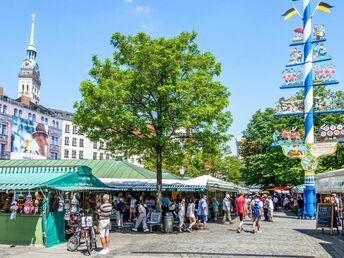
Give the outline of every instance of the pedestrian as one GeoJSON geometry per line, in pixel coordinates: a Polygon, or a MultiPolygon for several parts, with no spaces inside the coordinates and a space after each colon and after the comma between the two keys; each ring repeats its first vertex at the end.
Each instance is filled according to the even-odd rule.
{"type": "Polygon", "coordinates": [[[239,217],[240,222],[239,223],[237,231],[239,234],[243,229],[244,217],[245,211],[246,213],[245,208],[246,205],[245,200],[245,193],[241,193],[239,197],[236,200],[236,210],[239,217]]]}
{"type": "Polygon", "coordinates": [[[137,232],[140,225],[142,224],[144,233],[145,232],[149,232],[146,221],[147,221],[147,212],[145,208],[143,203],[138,203],[137,205],[138,207],[139,215],[136,221],[135,226],[135,227],[131,229],[136,232],[137,232]]]}
{"type": "Polygon", "coordinates": [[[298,196],[297,204],[298,206],[298,219],[303,219],[304,217],[304,201],[301,196],[298,196]]]}
{"type": "Polygon", "coordinates": [[[332,197],[332,201],[334,205],[335,218],[337,222],[337,225],[340,226],[341,226],[340,215],[339,217],[340,205],[339,200],[336,194],[334,193],[330,196],[332,197]]]}
{"type": "Polygon", "coordinates": [[[109,247],[110,243],[109,233],[110,231],[110,217],[112,210],[112,205],[109,201],[109,195],[104,193],[103,198],[103,204],[98,208],[97,212],[99,216],[99,233],[102,247],[103,249],[97,254],[105,255],[109,253],[110,251],[109,247]]]}
{"type": "Polygon", "coordinates": [[[274,204],[272,199],[271,196],[268,196],[268,200],[269,204],[268,209],[268,214],[269,222],[273,222],[273,216],[274,208],[274,204]]]}
{"type": "Polygon", "coordinates": [[[288,210],[289,208],[288,209],[289,203],[289,199],[286,195],[285,198],[284,197],[283,202],[284,210],[288,210]]]}
{"type": "Polygon", "coordinates": [[[212,202],[214,214],[214,221],[217,221],[218,219],[219,207],[219,203],[216,197],[214,197],[212,202]]]}
{"type": "Polygon", "coordinates": [[[148,213],[147,217],[149,217],[149,214],[153,211],[155,204],[155,202],[153,198],[151,197],[153,196],[148,196],[148,197],[145,202],[146,208],[147,206],[148,213]]]}
{"type": "Polygon", "coordinates": [[[125,210],[124,198],[123,200],[122,195],[119,195],[119,196],[116,203],[116,208],[118,216],[117,221],[118,227],[123,227],[123,218],[125,210]]]}
{"type": "Polygon", "coordinates": [[[133,196],[131,196],[130,201],[129,213],[129,217],[128,221],[130,222],[135,220],[134,219],[136,218],[136,211],[137,211],[136,207],[136,203],[137,201],[135,197],[133,196]]]}
{"type": "Polygon", "coordinates": [[[167,212],[169,212],[170,208],[171,202],[167,195],[165,195],[162,199],[162,213],[163,217],[165,217],[167,212]]]}
{"type": "Polygon", "coordinates": [[[227,221],[228,220],[230,224],[233,224],[231,217],[231,204],[230,200],[231,202],[230,195],[228,194],[226,194],[225,198],[224,198],[222,203],[223,207],[223,213],[224,211],[223,219],[222,223],[225,224],[227,221]]]}
{"type": "Polygon", "coordinates": [[[183,232],[183,228],[185,221],[185,211],[186,213],[185,206],[185,198],[182,198],[178,205],[179,211],[178,210],[179,226],[179,232],[183,232]]]}
{"type": "Polygon", "coordinates": [[[259,194],[256,194],[254,199],[252,200],[251,205],[252,211],[253,229],[253,233],[257,233],[256,232],[260,233],[260,222],[263,211],[263,204],[259,198],[259,194]]]}
{"type": "Polygon", "coordinates": [[[333,223],[332,221],[333,227],[337,229],[337,234],[339,234],[339,228],[338,228],[339,224],[338,222],[339,218],[338,215],[339,217],[338,211],[336,205],[337,207],[339,202],[338,199],[336,201],[336,194],[332,194],[330,198],[330,202],[334,207],[334,213],[335,213],[333,217],[333,223]]]}
{"type": "Polygon", "coordinates": [[[275,194],[273,197],[274,208],[276,212],[277,210],[279,201],[277,196],[275,194]]]}
{"type": "Polygon", "coordinates": [[[192,197],[190,200],[190,202],[187,209],[187,216],[189,219],[189,226],[187,230],[190,232],[192,232],[192,229],[193,227],[196,223],[195,210],[196,212],[195,205],[195,199],[192,197]]]}
{"type": "Polygon", "coordinates": [[[268,216],[269,210],[269,199],[267,198],[264,203],[262,200],[263,204],[264,212],[264,221],[269,221],[269,214],[268,216]]]}
{"type": "Polygon", "coordinates": [[[199,200],[197,212],[198,218],[198,226],[199,228],[202,224],[203,229],[207,229],[208,213],[209,213],[208,209],[207,196],[205,195],[204,194],[200,200],[199,200]]]}

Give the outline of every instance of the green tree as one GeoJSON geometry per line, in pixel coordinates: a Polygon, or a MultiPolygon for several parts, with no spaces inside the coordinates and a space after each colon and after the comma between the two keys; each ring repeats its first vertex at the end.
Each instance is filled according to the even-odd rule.
{"type": "Polygon", "coordinates": [[[220,143],[228,138],[226,133],[232,122],[231,114],[227,109],[230,94],[226,87],[216,80],[221,71],[221,66],[210,52],[202,53],[195,42],[197,34],[193,33],[183,33],[173,38],[167,39],[162,37],[154,39],[143,33],[126,36],[119,33],[112,34],[111,43],[115,50],[112,57],[101,61],[94,55],[93,60],[93,66],[90,71],[91,79],[81,82],[82,101],[75,103],[76,113],[74,120],[79,127],[81,132],[86,134],[92,141],[104,141],[109,151],[122,153],[126,156],[139,155],[154,157],[157,175],[157,205],[161,209],[162,187],[162,173],[163,163],[171,157],[181,154],[188,145],[195,146],[206,146],[211,143],[220,143]]]}
{"type": "MultiPolygon", "coordinates": [[[[303,126],[303,116],[283,117],[274,117],[274,109],[268,108],[263,111],[259,110],[253,115],[246,129],[243,133],[244,140],[240,147],[240,153],[243,157],[244,167],[242,171],[242,175],[245,181],[249,184],[263,185],[264,187],[268,187],[282,185],[297,185],[303,183],[304,174],[299,159],[291,159],[284,156],[280,148],[275,148],[271,147],[273,142],[272,135],[275,131],[280,131],[284,129],[288,129],[297,128],[303,136],[304,129],[303,126]]],[[[336,155],[320,158],[317,173],[344,167],[344,158],[338,153],[342,153],[344,147],[340,147],[336,155]]],[[[322,124],[339,124],[344,122],[344,115],[338,114],[326,114],[314,116],[315,128],[315,133],[322,124]]],[[[315,91],[315,96],[319,97],[323,97],[331,93],[332,91],[319,86],[315,91]]],[[[344,95],[342,91],[336,91],[335,94],[343,99],[344,95]]],[[[299,99],[302,99],[303,91],[299,91],[295,96],[299,99]]]]}

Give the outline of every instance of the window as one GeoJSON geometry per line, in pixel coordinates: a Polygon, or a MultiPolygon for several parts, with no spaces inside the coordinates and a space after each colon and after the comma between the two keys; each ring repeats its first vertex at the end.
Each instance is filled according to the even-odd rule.
{"type": "Polygon", "coordinates": [[[65,145],[67,145],[68,147],[69,143],[69,137],[65,137],[65,145]]]}
{"type": "Polygon", "coordinates": [[[59,122],[57,120],[55,126],[56,124],[56,128],[59,128],[59,122]]]}
{"type": "Polygon", "coordinates": [[[84,147],[84,139],[80,139],[79,142],[79,147],[84,147]]]}
{"type": "Polygon", "coordinates": [[[18,115],[20,117],[22,117],[23,112],[20,108],[18,115]]]}
{"type": "Polygon", "coordinates": [[[7,105],[4,105],[3,108],[3,113],[5,113],[6,115],[7,111],[7,105]]]}
{"type": "Polygon", "coordinates": [[[14,116],[18,116],[18,109],[16,107],[14,110],[14,116]]]}
{"type": "Polygon", "coordinates": [[[28,119],[31,120],[32,120],[32,113],[29,112],[28,115],[28,119]]]}
{"type": "Polygon", "coordinates": [[[64,150],[64,158],[69,158],[69,150],[64,150]]]}
{"type": "Polygon", "coordinates": [[[34,121],[35,123],[36,119],[36,115],[34,113],[32,116],[32,121],[34,121]]]}
{"type": "Polygon", "coordinates": [[[101,160],[103,160],[103,153],[100,153],[99,158],[101,160]]]}
{"type": "Polygon", "coordinates": [[[107,160],[110,159],[110,154],[106,154],[106,158],[107,160]]]}
{"type": "Polygon", "coordinates": [[[45,124],[48,125],[48,118],[45,118],[45,124]]]}
{"type": "Polygon", "coordinates": [[[1,136],[2,135],[6,136],[7,134],[7,125],[5,124],[1,124],[0,128],[1,132],[1,136]]]}
{"type": "Polygon", "coordinates": [[[58,137],[56,136],[52,136],[51,139],[51,144],[54,145],[58,146],[58,137]]]}
{"type": "Polygon", "coordinates": [[[73,126],[73,134],[77,134],[77,126],[73,126]]]}
{"type": "Polygon", "coordinates": [[[55,152],[51,152],[51,159],[53,160],[57,160],[58,158],[58,154],[55,152]]]}
{"type": "Polygon", "coordinates": [[[1,158],[0,156],[1,159],[5,159],[6,157],[6,144],[1,144],[0,147],[0,152],[1,158]]]}
{"type": "Polygon", "coordinates": [[[100,142],[100,147],[98,148],[103,149],[104,149],[104,143],[102,142],[100,142]]]}
{"type": "Polygon", "coordinates": [[[72,158],[75,159],[76,159],[76,150],[72,150],[72,158]]]}
{"type": "Polygon", "coordinates": [[[93,149],[97,149],[97,143],[95,141],[93,144],[93,149]]]}
{"type": "Polygon", "coordinates": [[[41,120],[41,122],[44,123],[44,117],[42,115],[41,120]]]}
{"type": "Polygon", "coordinates": [[[65,133],[70,133],[70,125],[66,124],[65,127],[65,133]]]}
{"type": "Polygon", "coordinates": [[[97,158],[97,152],[93,152],[93,160],[96,160],[97,158]]]}
{"type": "Polygon", "coordinates": [[[79,159],[83,159],[83,151],[79,151],[79,159]]]}
{"type": "Polygon", "coordinates": [[[55,127],[55,120],[52,120],[52,126],[55,127]]]}
{"type": "Polygon", "coordinates": [[[77,139],[76,138],[72,138],[72,146],[77,146],[77,139]]]}

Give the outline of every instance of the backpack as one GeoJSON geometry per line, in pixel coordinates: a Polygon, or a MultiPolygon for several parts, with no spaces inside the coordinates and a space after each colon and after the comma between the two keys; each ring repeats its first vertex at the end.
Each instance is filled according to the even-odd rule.
{"type": "Polygon", "coordinates": [[[252,212],[254,215],[260,215],[260,207],[259,203],[260,205],[260,200],[258,200],[254,199],[253,203],[254,201],[252,212]]]}

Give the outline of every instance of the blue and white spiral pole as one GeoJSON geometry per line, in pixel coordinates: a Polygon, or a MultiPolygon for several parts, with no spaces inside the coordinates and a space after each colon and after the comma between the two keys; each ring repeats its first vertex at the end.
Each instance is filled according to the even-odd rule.
{"type": "MultiPolygon", "coordinates": [[[[313,92],[313,63],[312,32],[312,23],[311,4],[311,0],[303,0],[303,18],[304,40],[304,96],[305,118],[304,124],[305,134],[305,144],[314,144],[314,123],[313,119],[314,115],[313,92]]],[[[305,180],[304,180],[306,187],[304,191],[304,202],[305,204],[304,209],[305,217],[315,217],[316,213],[316,204],[315,183],[314,174],[305,174],[305,180]]]]}

